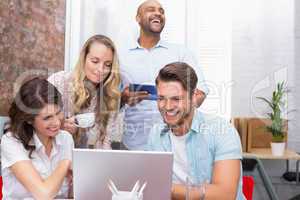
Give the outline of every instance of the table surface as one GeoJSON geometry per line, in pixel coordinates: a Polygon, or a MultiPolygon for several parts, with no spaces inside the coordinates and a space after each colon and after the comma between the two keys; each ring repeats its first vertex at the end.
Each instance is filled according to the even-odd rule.
{"type": "Polygon", "coordinates": [[[276,156],[272,155],[271,148],[253,148],[252,147],[251,152],[243,152],[243,157],[252,157],[254,156],[260,159],[287,159],[296,160],[300,160],[300,154],[294,151],[289,149],[285,149],[284,155],[282,156],[276,156]]]}

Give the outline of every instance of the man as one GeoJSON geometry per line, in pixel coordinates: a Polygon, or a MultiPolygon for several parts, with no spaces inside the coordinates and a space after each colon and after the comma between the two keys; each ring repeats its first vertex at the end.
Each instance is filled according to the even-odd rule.
{"type": "MultiPolygon", "coordinates": [[[[154,0],[147,0],[139,6],[136,17],[136,20],[140,27],[140,33],[138,39],[131,44],[120,49],[119,53],[122,78],[124,89],[122,93],[122,104],[128,104],[125,107],[125,131],[123,137],[123,142],[128,149],[140,150],[145,148],[150,129],[155,122],[161,120],[155,101],[145,100],[148,96],[147,92],[130,92],[128,88],[129,83],[146,84],[150,84],[154,85],[155,77],[160,68],[171,62],[182,61],[190,64],[195,67],[199,67],[198,66],[192,55],[185,47],[168,43],[161,40],[160,36],[165,24],[165,16],[164,9],[158,1],[154,0]]],[[[198,106],[200,106],[208,92],[201,69],[195,68],[200,79],[198,87],[195,91],[195,100],[198,106]]]]}
{"type": "Polygon", "coordinates": [[[177,62],[166,65],[160,70],[156,80],[156,84],[158,96],[157,105],[165,124],[156,125],[152,128],[148,143],[148,150],[157,151],[171,151],[174,153],[173,176],[172,199],[185,199],[187,178],[193,184],[202,184],[200,188],[195,188],[190,191],[190,196],[194,199],[203,199],[207,200],[214,199],[244,199],[241,188],[242,183],[241,178],[242,174],[241,165],[242,154],[240,140],[238,134],[231,124],[218,117],[205,115],[198,111],[193,100],[196,96],[195,92],[197,81],[197,76],[192,67],[185,63],[177,62]]]}

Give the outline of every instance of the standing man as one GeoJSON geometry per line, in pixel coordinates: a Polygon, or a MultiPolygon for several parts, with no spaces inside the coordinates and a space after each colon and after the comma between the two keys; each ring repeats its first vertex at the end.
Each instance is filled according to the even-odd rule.
{"type": "Polygon", "coordinates": [[[158,124],[153,127],[148,142],[148,150],[173,152],[173,176],[172,199],[185,199],[187,180],[194,184],[202,184],[200,187],[190,189],[190,199],[197,200],[201,199],[210,200],[226,199],[231,200],[235,199],[240,200],[244,199],[242,192],[242,172],[240,159],[242,159],[241,143],[237,132],[232,125],[219,117],[206,115],[197,110],[193,99],[198,97],[195,93],[197,81],[197,76],[192,67],[185,63],[175,62],[167,65],[160,70],[156,80],[156,84],[158,96],[157,105],[164,122],[163,124],[158,124]]]}
{"type": "Polygon", "coordinates": [[[125,129],[123,137],[123,142],[128,149],[137,150],[145,149],[150,129],[155,122],[161,120],[155,101],[145,100],[148,96],[147,92],[130,92],[128,86],[130,83],[143,84],[155,84],[155,76],[162,67],[169,63],[179,61],[188,63],[196,68],[195,69],[199,78],[199,83],[197,88],[195,91],[196,98],[195,99],[197,106],[199,107],[205,98],[208,92],[208,89],[205,83],[202,70],[196,62],[191,53],[183,46],[168,43],[162,40],[160,36],[165,24],[165,14],[162,6],[157,0],[147,0],[138,7],[136,19],[140,27],[140,33],[137,40],[125,47],[121,48],[119,52],[120,60],[120,67],[122,75],[124,89],[122,93],[122,104],[125,105],[125,129]]]}

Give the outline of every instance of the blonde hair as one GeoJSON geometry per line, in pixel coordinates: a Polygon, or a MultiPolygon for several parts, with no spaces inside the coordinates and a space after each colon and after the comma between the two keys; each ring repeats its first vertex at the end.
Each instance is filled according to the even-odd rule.
{"type": "MultiPolygon", "coordinates": [[[[93,96],[92,93],[96,93],[97,97],[97,102],[95,110],[96,115],[96,119],[100,128],[99,137],[102,143],[106,134],[106,129],[108,122],[108,120],[111,115],[119,110],[120,96],[120,92],[119,88],[120,80],[119,65],[115,46],[112,41],[108,37],[101,35],[94,35],[86,41],[80,53],[80,56],[78,61],[73,72],[73,78],[72,82],[73,87],[72,94],[73,92],[74,112],[75,114],[80,112],[84,108],[88,107],[93,96]],[[86,77],[84,69],[86,57],[89,52],[91,45],[96,42],[104,45],[112,51],[113,55],[113,61],[111,70],[107,78],[97,87],[87,87],[92,85],[86,77]]],[[[80,133],[74,138],[76,142],[80,134],[80,133]]]]}

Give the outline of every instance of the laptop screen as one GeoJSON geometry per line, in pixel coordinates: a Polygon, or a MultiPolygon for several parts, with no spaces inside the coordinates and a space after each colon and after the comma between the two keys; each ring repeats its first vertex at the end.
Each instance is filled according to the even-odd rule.
{"type": "Polygon", "coordinates": [[[173,156],[171,152],[134,151],[121,151],[111,150],[89,149],[73,149],[73,174],[74,196],[75,200],[97,199],[108,200],[112,199],[112,193],[107,185],[111,179],[119,191],[131,191],[137,181],[141,183],[147,182],[147,184],[143,191],[143,200],[164,200],[171,199],[172,174],[173,156]]]}

